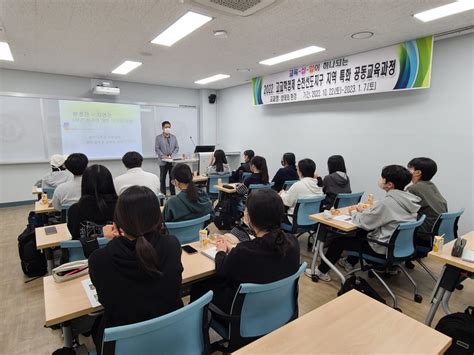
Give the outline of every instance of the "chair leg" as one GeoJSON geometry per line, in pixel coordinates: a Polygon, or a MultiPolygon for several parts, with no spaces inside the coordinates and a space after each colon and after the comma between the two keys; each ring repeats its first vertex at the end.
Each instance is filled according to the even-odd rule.
{"type": "Polygon", "coordinates": [[[426,265],[422,260],[418,259],[416,260],[419,265],[423,267],[423,268],[431,277],[436,283],[438,280],[436,276],[434,274],[426,265]]]}
{"type": "Polygon", "coordinates": [[[393,307],[394,309],[398,309],[398,303],[395,295],[389,287],[381,277],[375,272],[373,272],[373,274],[379,281],[384,287],[390,295],[393,301],[393,307]]]}
{"type": "Polygon", "coordinates": [[[422,297],[418,292],[418,288],[416,283],[414,280],[408,273],[401,265],[397,265],[400,270],[402,271],[412,284],[414,287],[414,298],[415,302],[420,303],[422,302],[422,297]]]}

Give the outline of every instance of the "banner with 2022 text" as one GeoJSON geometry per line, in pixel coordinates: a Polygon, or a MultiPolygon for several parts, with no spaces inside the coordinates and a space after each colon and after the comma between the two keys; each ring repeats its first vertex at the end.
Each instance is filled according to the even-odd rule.
{"type": "Polygon", "coordinates": [[[254,105],[262,105],[322,99],[405,90],[430,88],[433,37],[430,36],[366,52],[313,64],[266,76],[257,77],[253,79],[253,93],[254,105]]]}

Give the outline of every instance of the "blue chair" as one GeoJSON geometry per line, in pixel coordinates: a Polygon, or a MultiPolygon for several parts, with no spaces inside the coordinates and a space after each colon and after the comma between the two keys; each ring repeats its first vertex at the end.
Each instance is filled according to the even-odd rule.
{"type": "Polygon", "coordinates": [[[357,204],[360,202],[364,192],[359,192],[357,193],[343,193],[337,194],[334,204],[334,208],[336,209],[341,208],[352,206],[357,204]]]}
{"type": "Polygon", "coordinates": [[[280,228],[290,233],[295,234],[297,238],[304,233],[309,232],[308,241],[316,231],[318,223],[310,219],[308,215],[319,213],[322,200],[325,198],[325,194],[321,196],[311,197],[302,197],[298,199],[292,215],[287,215],[292,218],[292,224],[282,223],[280,228]]]}
{"type": "Polygon", "coordinates": [[[206,222],[210,220],[210,214],[205,215],[205,216],[190,220],[178,222],[166,222],[165,224],[170,234],[174,235],[177,237],[181,244],[185,244],[197,241],[199,241],[199,230],[204,228],[206,222]]]}
{"type": "Polygon", "coordinates": [[[104,334],[102,348],[102,354],[110,354],[110,348],[114,349],[113,354],[118,355],[141,354],[155,354],[160,353],[170,355],[183,355],[181,354],[198,355],[209,353],[209,338],[207,316],[208,305],[212,298],[214,292],[210,291],[197,300],[171,313],[149,320],[137,323],[109,328],[104,329],[104,334]]]}
{"type": "Polygon", "coordinates": [[[68,214],[69,208],[73,205],[62,205],[61,214],[61,223],[67,223],[68,219],[68,214]]]}
{"type": "MultiPolygon", "coordinates": [[[[69,262],[86,259],[81,242],[78,240],[70,240],[66,241],[62,241],[60,244],[60,249],[65,249],[68,251],[69,257],[69,262]]],[[[97,238],[98,244],[99,242],[99,247],[104,247],[109,241],[108,239],[101,237],[97,238]]]]}
{"type": "Polygon", "coordinates": [[[244,182],[246,178],[250,177],[252,174],[251,172],[243,172],[242,175],[242,182],[244,182]]]}
{"type": "Polygon", "coordinates": [[[48,197],[48,199],[52,199],[54,194],[55,188],[53,187],[43,187],[42,189],[44,194],[45,193],[46,193],[48,197]]]}
{"type": "Polygon", "coordinates": [[[275,330],[298,317],[298,281],[300,276],[304,271],[307,265],[304,261],[298,271],[293,275],[278,281],[266,284],[258,284],[244,283],[240,285],[237,291],[229,314],[225,313],[212,303],[208,306],[213,315],[211,326],[223,339],[222,341],[212,344],[212,350],[219,350],[225,353],[233,352],[242,346],[251,342],[275,330]],[[223,342],[228,342],[228,347],[224,346],[223,342]]]}
{"type": "Polygon", "coordinates": [[[283,190],[287,191],[292,185],[299,181],[300,180],[286,180],[283,185],[283,190]]]}
{"type": "Polygon", "coordinates": [[[218,197],[219,192],[216,188],[215,185],[217,185],[218,179],[221,179],[223,184],[228,184],[231,176],[230,174],[225,174],[223,175],[209,175],[208,177],[206,191],[211,200],[216,200],[218,197]]]}
{"type": "Polygon", "coordinates": [[[261,189],[271,189],[274,184],[273,181],[272,183],[266,184],[250,184],[248,188],[248,193],[252,193],[250,192],[261,189]]]}
{"type": "Polygon", "coordinates": [[[368,271],[376,277],[386,289],[390,295],[393,301],[393,308],[398,308],[397,300],[395,295],[389,287],[383,280],[374,270],[386,269],[395,267],[400,269],[414,286],[414,300],[418,303],[422,303],[422,297],[418,292],[418,288],[416,283],[413,279],[401,265],[405,261],[412,259],[416,252],[414,240],[416,229],[425,221],[425,215],[422,215],[417,221],[413,222],[400,223],[392,234],[388,243],[378,241],[370,238],[366,238],[367,241],[387,247],[386,258],[381,258],[359,252],[353,252],[351,251],[346,254],[361,257],[361,268],[355,269],[348,274],[352,274],[358,271],[368,271]],[[368,265],[364,266],[362,260],[367,262],[368,265]]]}

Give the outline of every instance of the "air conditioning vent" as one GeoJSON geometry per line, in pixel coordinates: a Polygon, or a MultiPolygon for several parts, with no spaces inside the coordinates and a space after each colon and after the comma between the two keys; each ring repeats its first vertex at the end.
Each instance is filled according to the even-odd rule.
{"type": "Polygon", "coordinates": [[[279,0],[193,0],[195,3],[229,14],[241,16],[248,16],[269,6],[277,2],[279,0]]]}

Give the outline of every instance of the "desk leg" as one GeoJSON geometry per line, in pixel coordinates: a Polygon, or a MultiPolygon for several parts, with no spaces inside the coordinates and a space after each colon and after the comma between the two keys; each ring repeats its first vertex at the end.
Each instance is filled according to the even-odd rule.
{"type": "Polygon", "coordinates": [[[449,308],[449,301],[452,294],[452,292],[448,291],[446,291],[444,295],[441,303],[444,311],[446,315],[448,315],[452,313],[450,309],[449,308]]]}
{"type": "Polygon", "coordinates": [[[63,334],[64,343],[64,347],[71,348],[73,347],[73,343],[72,330],[70,322],[64,322],[66,323],[62,323],[61,326],[63,334]]]}
{"type": "Polygon", "coordinates": [[[53,251],[51,248],[45,248],[44,251],[47,263],[47,267],[48,275],[51,275],[52,273],[52,269],[54,268],[54,264],[53,251]]]}
{"type": "Polygon", "coordinates": [[[439,287],[435,296],[432,300],[432,304],[430,309],[427,315],[425,322],[426,325],[431,326],[432,321],[442,299],[443,298],[446,291],[443,287],[439,287]]]}
{"type": "Polygon", "coordinates": [[[312,263],[311,262],[310,272],[306,275],[310,277],[315,274],[314,273],[316,266],[317,259],[319,251],[319,246],[320,242],[319,238],[320,224],[318,224],[317,230],[316,232],[312,250],[313,254],[312,263]]]}
{"type": "Polygon", "coordinates": [[[320,248],[319,252],[321,256],[321,258],[330,268],[330,269],[334,271],[341,280],[341,283],[344,284],[346,280],[342,273],[336,268],[334,264],[333,264],[328,260],[324,254],[324,243],[320,243],[320,248]]]}

